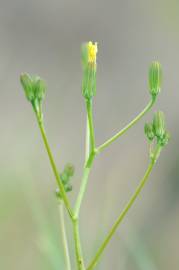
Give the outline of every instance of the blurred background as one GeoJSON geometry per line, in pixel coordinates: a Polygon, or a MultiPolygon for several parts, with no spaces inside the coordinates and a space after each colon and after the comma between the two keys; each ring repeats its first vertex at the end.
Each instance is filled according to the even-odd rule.
{"type": "MultiPolygon", "coordinates": [[[[164,76],[163,89],[153,110],[127,133],[96,158],[82,208],[80,227],[85,259],[88,263],[106,234],[129,198],[143,174],[148,164],[148,148],[143,129],[145,121],[150,121],[155,111],[159,109],[164,110],[172,139],[164,150],[144,190],[103,254],[101,262],[95,269],[146,270],[179,270],[178,248],[179,244],[179,165],[178,141],[179,59],[179,2],[175,0],[117,0],[105,1],[33,0],[29,1],[21,0],[0,0],[0,156],[0,269],[12,270],[50,270],[64,269],[57,203],[54,194],[55,182],[31,107],[25,98],[19,80],[21,71],[39,75],[46,80],[48,87],[44,108],[45,125],[47,133],[59,170],[68,162],[72,162],[76,169],[73,181],[73,191],[70,195],[70,201],[74,203],[79,188],[84,159],[85,125],[86,119],[84,101],[81,94],[81,78],[80,47],[82,42],[90,40],[99,42],[97,95],[94,102],[94,120],[97,145],[101,144],[131,120],[148,103],[150,96],[148,92],[147,79],[148,67],[151,61],[159,60],[163,67],[164,76]]],[[[73,241],[70,231],[72,225],[68,224],[71,253],[73,253],[73,241]]],[[[74,270],[74,257],[72,256],[74,270]]]]}

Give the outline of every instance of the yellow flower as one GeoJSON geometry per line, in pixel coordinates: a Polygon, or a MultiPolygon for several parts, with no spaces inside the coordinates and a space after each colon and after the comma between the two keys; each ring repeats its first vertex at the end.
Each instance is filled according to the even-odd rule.
{"type": "Polygon", "coordinates": [[[95,63],[96,65],[96,57],[98,50],[97,46],[97,42],[96,42],[93,44],[90,40],[90,43],[89,41],[87,45],[88,57],[88,62],[91,63],[95,63]]]}

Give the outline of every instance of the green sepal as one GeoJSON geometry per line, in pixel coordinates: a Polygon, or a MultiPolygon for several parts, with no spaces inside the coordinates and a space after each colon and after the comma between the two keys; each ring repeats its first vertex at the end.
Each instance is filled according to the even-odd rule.
{"type": "Polygon", "coordinates": [[[96,64],[92,63],[88,63],[86,67],[83,71],[82,91],[83,96],[87,99],[90,99],[96,95],[96,64]]]}

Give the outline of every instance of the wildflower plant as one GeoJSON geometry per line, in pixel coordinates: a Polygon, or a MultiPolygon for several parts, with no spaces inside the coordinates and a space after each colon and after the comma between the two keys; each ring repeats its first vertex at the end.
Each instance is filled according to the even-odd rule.
{"type": "Polygon", "coordinates": [[[82,180],[78,195],[74,206],[72,206],[67,193],[72,190],[72,186],[71,182],[74,172],[74,168],[72,164],[66,164],[64,168],[60,173],[58,170],[45,132],[42,105],[45,97],[46,87],[45,83],[39,76],[31,76],[24,72],[20,77],[21,83],[28,101],[30,102],[34,111],[41,134],[49,159],[56,181],[57,188],[56,193],[57,201],[59,205],[61,225],[62,237],[64,249],[65,261],[65,269],[70,270],[75,268],[71,263],[71,257],[69,253],[68,242],[64,216],[64,208],[68,212],[73,228],[74,242],[75,244],[76,264],[78,270],[94,270],[101,257],[106,247],[138,196],[148,179],[156,162],[159,157],[162,150],[168,142],[170,137],[166,127],[165,118],[163,112],[160,111],[156,112],[151,123],[145,123],[144,130],[149,146],[149,164],[143,177],[139,183],[136,189],[121,213],[112,226],[93,258],[88,264],[84,261],[83,252],[80,239],[79,224],[79,218],[81,205],[86,191],[90,173],[95,157],[102,152],[121,136],[124,134],[135,124],[149,111],[150,111],[157,99],[161,89],[162,77],[162,71],[160,63],[156,62],[152,63],[149,69],[148,83],[149,87],[150,98],[149,102],[142,112],[137,115],[134,119],[121,130],[101,145],[97,146],[95,139],[95,133],[93,121],[93,99],[96,94],[97,55],[98,49],[97,43],[88,42],[82,45],[82,68],[83,72],[82,87],[82,95],[83,95],[86,107],[87,120],[86,131],[86,138],[85,157],[82,180]]]}

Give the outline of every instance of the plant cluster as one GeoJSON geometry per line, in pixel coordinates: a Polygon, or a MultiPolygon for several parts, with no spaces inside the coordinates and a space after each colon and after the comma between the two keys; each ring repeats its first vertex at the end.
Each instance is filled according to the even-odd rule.
{"type": "Polygon", "coordinates": [[[160,111],[156,112],[151,123],[146,123],[144,128],[145,134],[149,143],[149,164],[144,175],[136,189],[121,213],[118,217],[91,261],[88,265],[84,261],[83,252],[80,239],[79,224],[79,218],[81,206],[87,187],[90,172],[96,156],[102,152],[140,120],[148,111],[150,111],[156,101],[161,89],[162,77],[162,71],[160,63],[154,62],[150,65],[149,72],[148,81],[150,97],[150,101],[141,113],[140,113],[127,125],[104,143],[98,146],[96,145],[94,125],[93,122],[93,99],[96,93],[97,54],[98,50],[97,43],[88,42],[82,45],[82,68],[83,72],[82,87],[82,95],[83,95],[86,107],[87,118],[86,133],[86,144],[83,174],[79,191],[74,208],[72,206],[67,193],[72,190],[71,179],[74,173],[74,166],[68,163],[60,173],[58,170],[45,132],[42,105],[45,96],[46,86],[43,80],[37,76],[31,76],[24,72],[20,77],[21,83],[28,101],[31,103],[36,116],[37,121],[44,143],[57,184],[56,194],[60,208],[61,226],[62,231],[65,260],[65,269],[69,270],[75,268],[71,263],[68,247],[68,242],[65,225],[63,206],[67,211],[73,227],[77,270],[93,270],[99,261],[104,250],[141,191],[149,177],[154,166],[163,148],[168,142],[170,137],[166,127],[164,114],[160,111]]]}

